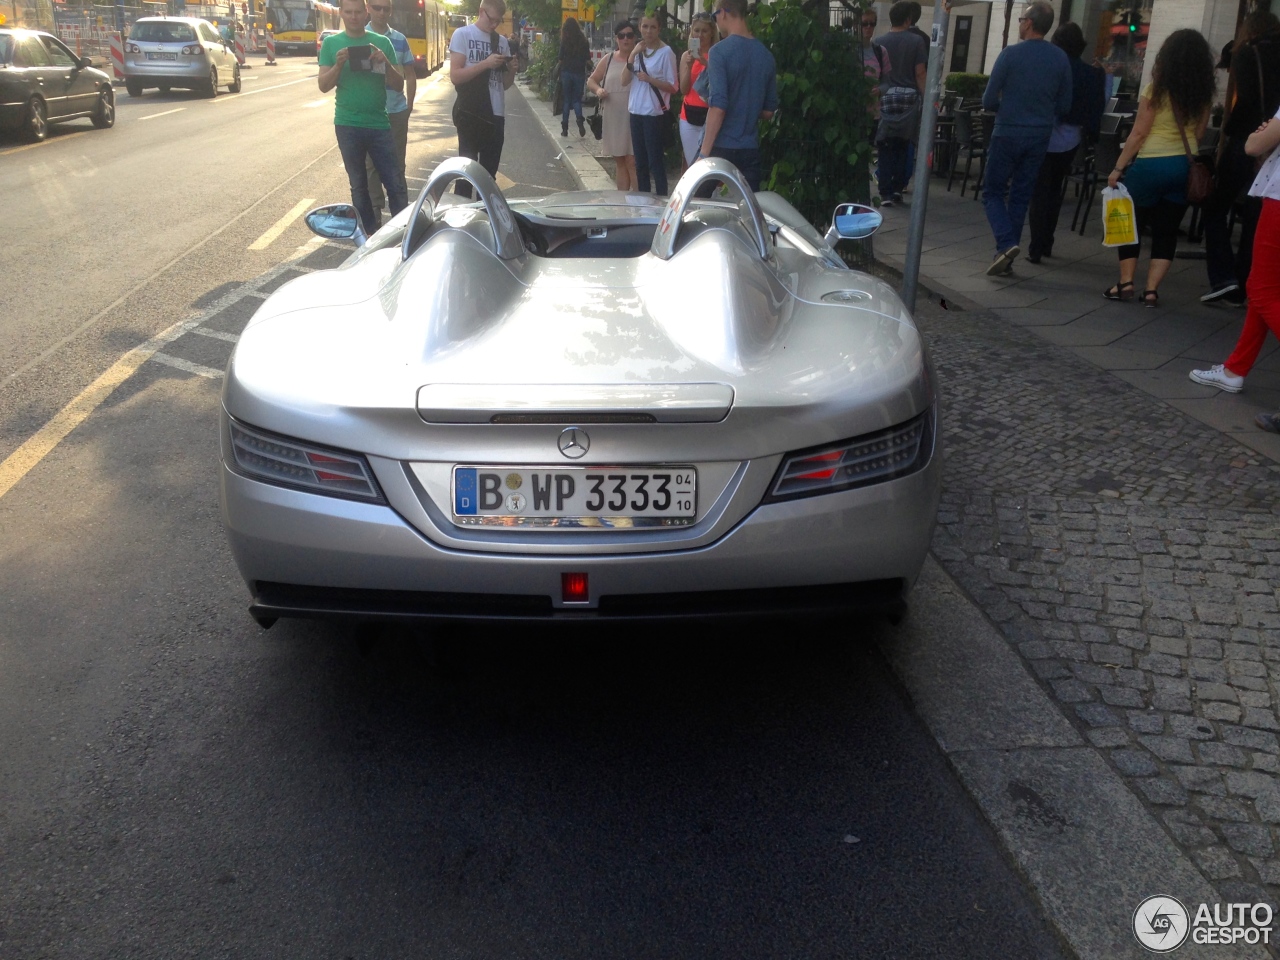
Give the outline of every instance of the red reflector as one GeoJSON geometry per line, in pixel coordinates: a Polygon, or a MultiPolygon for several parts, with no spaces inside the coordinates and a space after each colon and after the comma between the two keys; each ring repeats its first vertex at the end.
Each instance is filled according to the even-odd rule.
{"type": "Polygon", "coordinates": [[[353,478],[344,475],[332,473],[327,471],[316,470],[315,475],[319,481],[349,481],[353,478]]]}
{"type": "Polygon", "coordinates": [[[837,471],[833,468],[825,469],[797,475],[794,479],[819,480],[829,479],[834,476],[837,471]]]}
{"type": "Polygon", "coordinates": [[[814,463],[838,461],[844,454],[844,450],[838,450],[829,453],[807,457],[796,462],[800,463],[814,463]]]}
{"type": "Polygon", "coordinates": [[[562,603],[584,603],[589,602],[588,573],[562,573],[562,603]]]}

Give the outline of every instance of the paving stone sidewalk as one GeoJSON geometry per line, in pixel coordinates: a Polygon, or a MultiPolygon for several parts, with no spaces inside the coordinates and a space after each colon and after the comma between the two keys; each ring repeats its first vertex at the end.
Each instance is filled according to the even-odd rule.
{"type": "MultiPolygon", "coordinates": [[[[1232,398],[1186,380],[1191,365],[1223,360],[1238,331],[1244,311],[1201,305],[1203,262],[1177,261],[1158,309],[1105,302],[1099,292],[1115,279],[1114,253],[1101,247],[1092,224],[1085,239],[1060,230],[1051,267],[1016,263],[1013,279],[987,279],[982,273],[994,252],[980,205],[932,182],[924,262],[919,318],[938,367],[944,402],[945,481],[934,554],[998,626],[1069,718],[1106,757],[1227,901],[1276,901],[1280,895],[1280,732],[1276,684],[1280,674],[1280,503],[1280,440],[1251,425],[1255,410],[1280,406],[1280,359],[1273,344],[1242,395],[1232,398]]],[[[894,207],[875,240],[877,258],[898,266],[904,249],[909,208],[894,207]]]]}

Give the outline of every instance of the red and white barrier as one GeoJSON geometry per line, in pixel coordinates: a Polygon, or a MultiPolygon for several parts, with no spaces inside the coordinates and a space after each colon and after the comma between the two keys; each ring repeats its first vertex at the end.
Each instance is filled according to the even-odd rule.
{"type": "Polygon", "coordinates": [[[266,36],[266,65],[270,66],[274,66],[278,65],[275,58],[275,41],[273,32],[267,29],[266,36]]]}
{"type": "Polygon", "coordinates": [[[236,59],[242,67],[246,64],[246,59],[243,27],[237,25],[235,33],[234,46],[236,59]]]}
{"type": "Polygon", "coordinates": [[[125,77],[124,68],[124,50],[122,37],[120,33],[111,33],[110,38],[110,51],[114,80],[118,83],[123,82],[125,77]]]}

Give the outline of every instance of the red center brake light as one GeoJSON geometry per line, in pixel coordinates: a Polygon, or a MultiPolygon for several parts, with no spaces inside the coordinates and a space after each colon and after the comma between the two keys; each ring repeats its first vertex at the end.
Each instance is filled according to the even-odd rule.
{"type": "Polygon", "coordinates": [[[562,573],[562,603],[589,603],[588,574],[584,572],[574,573],[562,573]]]}

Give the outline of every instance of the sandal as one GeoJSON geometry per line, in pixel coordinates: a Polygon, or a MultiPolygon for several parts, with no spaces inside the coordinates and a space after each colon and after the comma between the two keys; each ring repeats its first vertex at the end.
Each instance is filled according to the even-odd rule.
{"type": "Polygon", "coordinates": [[[1159,298],[1158,291],[1154,290],[1144,290],[1141,297],[1141,301],[1145,307],[1157,307],[1159,304],[1159,298]]]}
{"type": "Polygon", "coordinates": [[[1120,282],[1103,292],[1104,298],[1114,301],[1128,301],[1133,299],[1134,293],[1133,291],[1134,285],[1132,281],[1120,282]]]}

